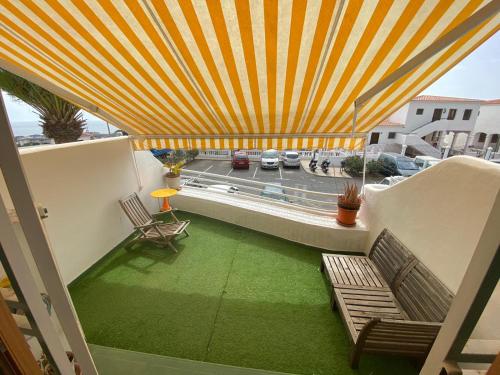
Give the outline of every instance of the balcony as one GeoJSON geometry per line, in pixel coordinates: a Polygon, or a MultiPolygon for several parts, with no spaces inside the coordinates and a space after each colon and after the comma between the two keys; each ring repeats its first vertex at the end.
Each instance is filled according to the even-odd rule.
{"type": "MultiPolygon", "coordinates": [[[[489,217],[498,203],[499,167],[468,157],[453,157],[389,189],[366,186],[364,203],[357,228],[342,228],[335,223],[335,207],[326,205],[323,211],[307,206],[288,205],[251,196],[209,191],[188,185],[172,201],[180,217],[192,219],[191,236],[176,243],[178,254],[144,243],[127,250],[124,245],[133,228],[118,205],[118,199],[136,190],[151,212],[158,212],[158,202],[148,195],[152,190],[164,186],[162,165],[147,151],[132,152],[127,138],[83,142],[71,145],[58,145],[22,150],[21,156],[36,205],[47,208],[48,216],[43,222],[62,279],[69,289],[77,314],[99,370],[105,375],[111,369],[137,367],[137,373],[156,366],[194,373],[244,371],[255,374],[270,371],[297,374],[329,373],[348,374],[410,374],[419,372],[418,367],[408,359],[373,355],[363,356],[358,371],[349,369],[349,342],[339,314],[330,311],[328,283],[319,270],[321,252],[366,253],[382,228],[389,228],[462,302],[452,306],[453,314],[443,331],[458,330],[457,311],[467,311],[470,303],[463,301],[464,295],[471,292],[471,279],[481,271],[470,272],[470,267],[487,267],[489,263],[477,246],[485,232],[491,242],[499,238],[494,228],[488,233],[489,217]]],[[[483,310],[466,349],[478,354],[472,347],[478,342],[489,350],[497,347],[500,334],[496,318],[498,292],[483,310]]],[[[23,233],[2,180],[0,191],[18,236],[23,233]]],[[[38,274],[38,267],[24,241],[21,246],[34,274],[38,274]]],[[[66,318],[58,313],[53,319],[60,320],[66,318]]],[[[48,276],[40,272],[41,281],[48,276]]]]}
{"type": "MultiPolygon", "coordinates": [[[[176,242],[177,254],[146,243],[137,245],[128,251],[120,244],[73,283],[69,289],[88,342],[102,346],[221,364],[295,374],[332,373],[351,374],[347,358],[350,348],[340,317],[330,311],[328,285],[319,269],[321,250],[202,216],[180,212],[179,219],[191,219],[190,236],[176,242]]],[[[409,374],[418,373],[409,360],[368,356],[362,360],[360,373],[409,374]]]]}

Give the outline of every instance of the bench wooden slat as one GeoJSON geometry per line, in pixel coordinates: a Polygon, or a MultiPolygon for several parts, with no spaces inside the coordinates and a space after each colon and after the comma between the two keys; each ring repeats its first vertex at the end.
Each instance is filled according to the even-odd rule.
{"type": "Polygon", "coordinates": [[[391,319],[395,319],[404,320],[404,317],[401,316],[393,313],[377,312],[369,311],[371,312],[356,310],[350,310],[348,314],[352,317],[362,317],[373,318],[375,314],[377,317],[391,319]]]}
{"type": "Polygon", "coordinates": [[[348,299],[346,298],[344,299],[347,305],[371,306],[376,307],[389,307],[393,306],[393,302],[388,300],[384,301],[376,300],[368,300],[348,299]]]}
{"type": "Polygon", "coordinates": [[[360,256],[349,256],[330,254],[323,254],[322,266],[328,277],[333,287],[337,287],[347,285],[365,288],[375,287],[382,288],[389,288],[389,286],[381,275],[372,261],[366,257],[360,256]]]}
{"type": "Polygon", "coordinates": [[[374,286],[376,285],[366,267],[361,260],[361,258],[352,258],[352,261],[356,264],[357,268],[362,276],[361,276],[363,280],[365,286],[374,286]]]}
{"type": "Polygon", "coordinates": [[[384,229],[375,241],[370,252],[369,257],[384,276],[386,282],[391,285],[398,274],[409,259],[414,258],[411,253],[388,229],[384,229]]]}
{"type": "Polygon", "coordinates": [[[344,282],[340,274],[340,270],[338,270],[338,268],[333,258],[329,257],[324,257],[324,262],[326,262],[326,270],[327,270],[330,277],[330,279],[331,283],[336,284],[344,282]]]}
{"type": "Polygon", "coordinates": [[[442,322],[446,316],[453,298],[453,294],[421,263],[417,263],[407,274],[405,278],[400,282],[398,287],[395,291],[396,297],[399,301],[412,320],[417,320],[442,322]]]}
{"type": "Polygon", "coordinates": [[[421,263],[413,255],[391,232],[386,229],[376,239],[368,257],[343,255],[323,254],[322,268],[330,280],[332,288],[332,307],[337,307],[349,333],[349,337],[354,346],[351,358],[351,367],[356,368],[362,352],[402,355],[422,358],[426,357],[439,331],[453,298],[453,294],[421,263]]]}
{"type": "Polygon", "coordinates": [[[389,287],[381,287],[383,288],[377,287],[366,287],[350,285],[339,285],[335,286],[335,288],[336,289],[348,290],[348,294],[349,293],[360,295],[372,295],[387,296],[387,291],[391,291],[389,287]]]}
{"type": "Polygon", "coordinates": [[[353,274],[353,273],[346,262],[344,257],[339,257],[341,258],[337,258],[347,278],[349,284],[354,285],[360,285],[362,284],[358,283],[353,274]]]}
{"type": "Polygon", "coordinates": [[[391,301],[391,298],[386,296],[380,295],[371,295],[351,294],[344,294],[344,298],[348,299],[359,300],[381,301],[391,301]]]}
{"type": "Polygon", "coordinates": [[[369,259],[365,258],[361,258],[359,263],[363,264],[367,272],[370,276],[373,282],[374,286],[380,287],[384,286],[388,286],[388,284],[385,280],[381,275],[379,271],[369,259]]]}
{"type": "Polygon", "coordinates": [[[335,257],[333,257],[332,260],[335,264],[336,268],[338,270],[339,282],[340,280],[342,284],[351,284],[339,259],[335,257]]]}

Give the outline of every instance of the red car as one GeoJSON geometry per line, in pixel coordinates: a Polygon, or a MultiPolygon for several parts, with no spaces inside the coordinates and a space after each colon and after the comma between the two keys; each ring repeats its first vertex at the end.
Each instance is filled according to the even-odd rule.
{"type": "Polygon", "coordinates": [[[236,169],[240,168],[245,169],[249,169],[250,164],[248,156],[244,153],[240,152],[236,152],[233,156],[232,161],[232,168],[236,169]]]}

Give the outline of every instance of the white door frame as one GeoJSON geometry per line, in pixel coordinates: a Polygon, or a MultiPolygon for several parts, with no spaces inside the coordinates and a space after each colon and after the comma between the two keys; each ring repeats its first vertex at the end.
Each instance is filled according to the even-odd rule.
{"type": "Polygon", "coordinates": [[[53,306],[71,349],[80,365],[85,375],[96,375],[97,371],[82,331],[73,305],[66,287],[63,282],[42,224],[34,203],[33,198],[13,135],[4,103],[3,98],[0,92],[0,168],[2,172],[22,229],[44,285],[51,299],[53,306]]]}

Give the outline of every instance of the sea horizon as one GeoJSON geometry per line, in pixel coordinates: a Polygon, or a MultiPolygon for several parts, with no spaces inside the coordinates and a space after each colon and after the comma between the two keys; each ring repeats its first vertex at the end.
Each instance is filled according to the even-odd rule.
{"type": "MultiPolygon", "coordinates": [[[[12,122],[11,124],[14,136],[22,136],[39,135],[43,134],[42,128],[39,124],[39,121],[20,121],[16,122],[12,122]]],[[[102,133],[104,134],[108,134],[108,128],[105,122],[101,121],[87,121],[85,128],[85,131],[102,133]]],[[[111,133],[119,129],[109,124],[109,129],[111,133]]]]}

